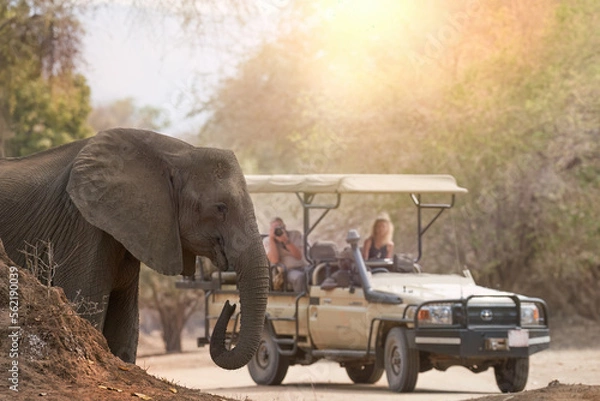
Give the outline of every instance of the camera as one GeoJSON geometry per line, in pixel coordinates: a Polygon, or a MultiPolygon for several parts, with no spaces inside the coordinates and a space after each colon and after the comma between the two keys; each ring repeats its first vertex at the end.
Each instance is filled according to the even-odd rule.
{"type": "Polygon", "coordinates": [[[274,235],[278,237],[282,235],[283,235],[284,231],[282,227],[276,227],[274,231],[274,235]]]}

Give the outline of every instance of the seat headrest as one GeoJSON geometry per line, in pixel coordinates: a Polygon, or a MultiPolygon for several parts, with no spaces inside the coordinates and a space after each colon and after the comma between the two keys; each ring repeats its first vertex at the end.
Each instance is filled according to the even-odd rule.
{"type": "Polygon", "coordinates": [[[332,242],[323,241],[321,242],[317,242],[312,245],[310,249],[310,256],[313,261],[334,260],[337,258],[338,254],[337,245],[332,242]]]}

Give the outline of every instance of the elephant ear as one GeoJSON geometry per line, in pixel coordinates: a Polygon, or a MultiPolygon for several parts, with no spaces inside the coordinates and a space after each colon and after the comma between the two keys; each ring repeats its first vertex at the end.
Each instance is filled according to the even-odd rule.
{"type": "Polygon", "coordinates": [[[67,188],[69,195],[85,219],[91,224],[110,234],[138,259],[153,269],[163,274],[172,275],[180,274],[183,270],[182,249],[180,238],[177,211],[169,168],[160,156],[159,152],[168,152],[172,141],[180,142],[149,131],[115,129],[101,132],[89,140],[79,153],[74,161],[67,188]]]}

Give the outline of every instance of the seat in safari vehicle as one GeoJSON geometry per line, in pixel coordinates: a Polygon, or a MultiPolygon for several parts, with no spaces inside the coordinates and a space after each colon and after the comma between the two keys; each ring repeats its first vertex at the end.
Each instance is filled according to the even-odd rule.
{"type": "Polygon", "coordinates": [[[314,268],[309,271],[309,285],[319,285],[336,270],[338,269],[338,262],[339,254],[337,246],[334,242],[324,241],[316,242],[310,249],[310,258],[314,267],[314,268]]]}

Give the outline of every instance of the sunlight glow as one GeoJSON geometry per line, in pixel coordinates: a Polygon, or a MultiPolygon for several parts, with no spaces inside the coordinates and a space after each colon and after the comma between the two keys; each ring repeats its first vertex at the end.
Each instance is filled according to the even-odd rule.
{"type": "Polygon", "coordinates": [[[400,1],[396,0],[382,0],[378,1],[362,0],[340,0],[324,9],[323,14],[329,25],[337,45],[341,47],[350,47],[355,44],[363,43],[368,40],[375,40],[393,35],[404,22],[417,19],[419,11],[415,1],[411,0],[400,1]]]}
{"type": "Polygon", "coordinates": [[[321,40],[324,68],[329,73],[328,81],[341,96],[348,92],[363,94],[370,97],[377,95],[376,85],[384,83],[385,79],[379,79],[382,73],[379,60],[383,57],[406,63],[406,55],[414,44],[414,37],[423,37],[422,32],[427,29],[427,23],[431,21],[432,13],[427,1],[405,0],[331,0],[319,3],[317,13],[323,22],[324,29],[321,40]]]}
{"type": "Polygon", "coordinates": [[[336,5],[328,8],[327,12],[333,22],[350,30],[376,32],[387,28],[400,20],[409,20],[418,15],[418,8],[415,1],[410,0],[406,1],[390,0],[373,1],[367,0],[345,0],[337,2],[336,5]]]}

